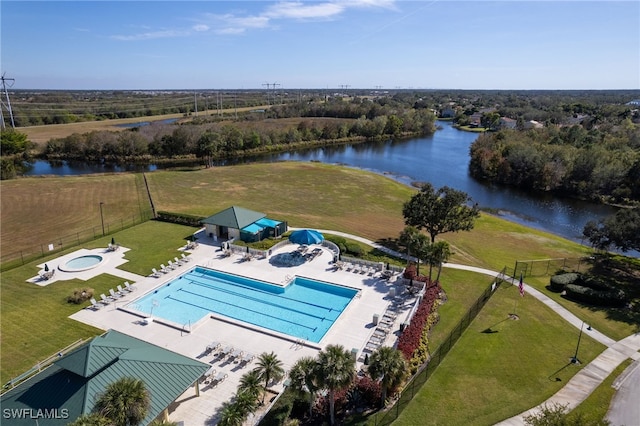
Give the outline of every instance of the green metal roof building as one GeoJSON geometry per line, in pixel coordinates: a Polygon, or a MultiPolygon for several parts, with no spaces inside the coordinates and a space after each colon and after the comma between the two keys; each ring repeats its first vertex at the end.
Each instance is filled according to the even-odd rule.
{"type": "Polygon", "coordinates": [[[209,217],[201,221],[205,226],[205,231],[208,236],[226,239],[236,238],[246,242],[250,242],[259,241],[270,236],[278,236],[283,234],[287,229],[287,223],[273,220],[267,218],[265,213],[257,212],[236,206],[232,206],[209,217]]]}
{"type": "Polygon", "coordinates": [[[133,377],[143,381],[150,395],[150,410],[142,424],[146,425],[161,414],[174,401],[191,386],[196,384],[195,394],[199,395],[198,380],[208,369],[210,365],[170,351],[116,331],[110,330],[83,346],[63,356],[41,372],[11,389],[0,397],[0,403],[2,407],[2,424],[35,426],[37,420],[40,425],[66,425],[81,415],[90,413],[101,392],[111,383],[123,377],[133,377]]]}

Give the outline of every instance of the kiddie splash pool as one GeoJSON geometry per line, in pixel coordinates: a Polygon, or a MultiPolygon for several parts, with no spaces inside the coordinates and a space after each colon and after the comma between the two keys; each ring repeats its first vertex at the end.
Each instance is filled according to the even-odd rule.
{"type": "Polygon", "coordinates": [[[66,272],[78,272],[95,268],[99,265],[104,261],[103,257],[99,255],[85,255],[83,256],[76,257],[59,266],[59,270],[66,272]]]}

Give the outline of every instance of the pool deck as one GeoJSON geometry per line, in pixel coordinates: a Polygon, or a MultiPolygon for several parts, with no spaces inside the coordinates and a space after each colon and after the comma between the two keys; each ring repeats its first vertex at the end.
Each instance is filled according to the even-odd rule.
{"type": "MultiPolygon", "coordinates": [[[[186,391],[170,408],[169,418],[173,421],[182,421],[187,426],[211,425],[217,423],[216,413],[219,407],[234,395],[241,376],[255,366],[256,359],[246,364],[234,362],[228,358],[220,359],[215,355],[206,353],[205,349],[211,342],[219,342],[222,347],[229,346],[256,357],[263,352],[275,352],[287,371],[301,356],[314,356],[328,344],[340,344],[348,350],[356,349],[358,353],[357,369],[362,368],[363,350],[374,330],[373,318],[375,314],[381,316],[391,303],[390,292],[393,287],[396,294],[404,294],[394,299],[401,302],[402,308],[384,345],[395,345],[400,324],[404,321],[415,301],[414,297],[409,295],[398,285],[377,276],[334,269],[333,253],[324,247],[321,255],[299,266],[275,267],[266,259],[243,261],[240,255],[223,257],[217,242],[203,238],[198,246],[191,251],[189,262],[157,278],[137,276],[114,269],[122,263],[112,262],[101,268],[102,272],[126,277],[137,289],[100,310],[84,309],[74,314],[71,318],[104,330],[114,329],[176,352],[210,364],[218,371],[228,373],[227,378],[216,385],[200,384],[200,397],[195,397],[194,387],[186,391]],[[273,283],[285,284],[290,277],[301,276],[342,285],[361,290],[319,343],[305,342],[295,338],[280,336],[276,333],[245,327],[211,316],[199,321],[189,332],[151,321],[145,324],[143,318],[118,309],[128,303],[176,277],[195,266],[202,266],[273,283]]],[[[294,251],[298,245],[289,245],[273,251],[272,255],[294,251]]],[[[282,382],[270,387],[276,391],[282,390],[282,382]]],[[[246,424],[254,423],[250,417],[246,424]]]]}

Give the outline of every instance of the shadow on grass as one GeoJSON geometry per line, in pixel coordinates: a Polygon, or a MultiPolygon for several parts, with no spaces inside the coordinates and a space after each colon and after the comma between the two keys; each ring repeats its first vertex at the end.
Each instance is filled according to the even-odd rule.
{"type": "Polygon", "coordinates": [[[510,317],[509,315],[508,317],[492,325],[481,331],[481,333],[490,334],[497,333],[500,331],[498,330],[494,330],[493,328],[506,321],[508,321],[512,319],[511,315],[510,317]]]}

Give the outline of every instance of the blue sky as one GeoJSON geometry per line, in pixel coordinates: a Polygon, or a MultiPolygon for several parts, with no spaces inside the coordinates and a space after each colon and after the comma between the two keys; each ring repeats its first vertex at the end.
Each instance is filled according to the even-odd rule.
{"type": "Polygon", "coordinates": [[[5,1],[0,2],[1,24],[1,67],[6,76],[15,79],[14,88],[43,89],[261,89],[265,83],[277,83],[279,88],[349,88],[492,89],[640,89],[640,2],[636,0],[618,1],[418,1],[370,0],[259,1],[5,1]]]}

